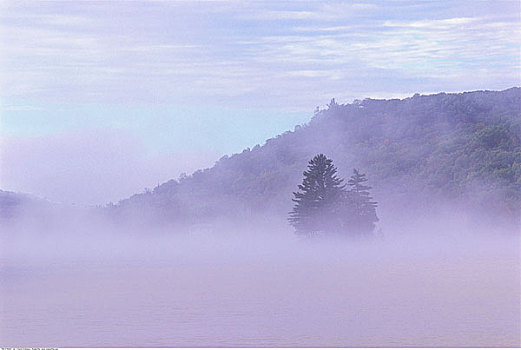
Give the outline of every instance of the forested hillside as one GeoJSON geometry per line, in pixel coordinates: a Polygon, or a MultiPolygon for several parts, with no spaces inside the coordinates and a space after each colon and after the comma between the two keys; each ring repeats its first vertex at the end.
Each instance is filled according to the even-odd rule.
{"type": "Polygon", "coordinates": [[[259,215],[269,216],[274,219],[284,219],[292,206],[291,196],[300,182],[308,161],[316,154],[323,153],[333,160],[341,177],[348,177],[354,167],[366,173],[381,211],[388,212],[453,204],[463,209],[483,215],[514,221],[518,218],[521,199],[521,88],[512,88],[501,92],[481,91],[456,94],[416,95],[410,98],[386,100],[367,99],[344,105],[337,104],[332,100],[327,109],[316,111],[310,122],[269,140],[262,146],[258,145],[241,153],[221,158],[212,168],[198,171],[191,175],[164,183],[153,189],[108,206],[106,213],[117,220],[158,224],[194,225],[222,219],[246,220],[259,215]]]}

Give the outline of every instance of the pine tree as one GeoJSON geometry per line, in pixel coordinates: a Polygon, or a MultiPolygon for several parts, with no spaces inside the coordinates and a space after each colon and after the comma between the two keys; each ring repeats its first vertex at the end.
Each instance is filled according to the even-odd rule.
{"type": "Polygon", "coordinates": [[[335,219],[334,217],[335,207],[343,194],[345,185],[342,185],[343,179],[336,177],[337,170],[332,161],[322,154],[319,154],[309,161],[308,170],[303,172],[304,178],[302,184],[298,186],[300,192],[293,192],[295,205],[288,218],[291,225],[295,227],[297,234],[311,236],[315,235],[322,231],[326,231],[335,225],[335,219]]]}
{"type": "Polygon", "coordinates": [[[378,218],[376,214],[377,202],[373,201],[369,191],[371,187],[366,185],[367,177],[354,168],[353,174],[348,182],[350,189],[346,190],[342,184],[343,180],[336,175],[337,171],[331,160],[322,154],[318,154],[310,161],[307,170],[303,172],[304,178],[302,184],[298,186],[300,192],[294,192],[294,208],[289,214],[289,221],[299,235],[311,237],[321,234],[340,237],[350,237],[365,236],[373,232],[378,218]]]}
{"type": "Polygon", "coordinates": [[[364,234],[371,233],[375,227],[375,223],[379,220],[376,213],[377,202],[373,201],[369,191],[372,187],[363,184],[368,181],[365,174],[361,174],[357,169],[353,169],[353,174],[347,183],[350,187],[346,194],[346,200],[351,208],[349,218],[346,218],[348,221],[346,225],[352,233],[359,234],[364,234]]]}

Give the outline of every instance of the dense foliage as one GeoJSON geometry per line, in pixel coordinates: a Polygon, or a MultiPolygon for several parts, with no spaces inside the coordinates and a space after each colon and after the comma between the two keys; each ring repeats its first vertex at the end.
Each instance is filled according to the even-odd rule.
{"type": "Polygon", "coordinates": [[[377,204],[370,195],[369,191],[372,187],[365,184],[368,180],[365,174],[360,173],[357,169],[354,169],[351,177],[348,182],[350,189],[344,194],[345,198],[341,203],[343,204],[342,216],[344,229],[352,234],[357,235],[371,233],[375,228],[375,224],[378,220],[376,213],[377,204]]]}
{"type": "Polygon", "coordinates": [[[310,122],[269,140],[262,146],[257,146],[230,157],[224,156],[212,168],[198,171],[191,175],[167,182],[150,191],[136,195],[109,207],[110,216],[124,219],[137,218],[160,224],[171,223],[186,225],[217,220],[224,217],[236,220],[247,219],[254,213],[271,213],[270,218],[284,218],[291,206],[291,194],[301,178],[301,172],[310,158],[319,153],[326,153],[334,159],[340,172],[345,173],[354,167],[364,169],[371,180],[374,195],[379,199],[381,210],[403,210],[403,206],[419,208],[436,205],[438,201],[458,203],[462,208],[488,215],[500,216],[509,220],[518,218],[521,197],[521,89],[514,88],[500,92],[484,91],[456,94],[417,95],[401,100],[382,100],[368,99],[341,106],[332,101],[328,109],[317,111],[310,122]]]}
{"type": "Polygon", "coordinates": [[[324,236],[347,237],[356,237],[372,233],[378,220],[376,213],[376,203],[371,200],[368,190],[372,188],[364,184],[368,179],[356,169],[348,183],[351,188],[347,191],[342,183],[344,180],[336,176],[337,170],[330,159],[320,153],[309,161],[308,169],[303,174],[304,178],[298,192],[293,192],[295,205],[288,218],[291,225],[295,228],[298,235],[308,237],[324,236]]]}
{"type": "Polygon", "coordinates": [[[337,170],[334,166],[331,159],[328,159],[324,154],[319,154],[309,161],[308,169],[303,174],[304,178],[302,184],[297,186],[300,191],[293,192],[295,205],[289,216],[289,221],[295,228],[297,234],[304,235],[311,235],[326,231],[329,232],[336,229],[336,220],[342,218],[334,213],[340,214],[337,209],[342,199],[345,185],[342,185],[343,179],[338,178],[336,174],[337,170]]]}

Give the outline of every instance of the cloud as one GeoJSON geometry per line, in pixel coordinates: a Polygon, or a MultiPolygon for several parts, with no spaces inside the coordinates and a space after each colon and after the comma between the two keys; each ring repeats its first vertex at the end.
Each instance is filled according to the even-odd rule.
{"type": "Polygon", "coordinates": [[[44,6],[19,5],[2,15],[3,38],[0,44],[2,85],[11,87],[0,92],[3,100],[37,99],[86,103],[200,103],[249,107],[295,108],[312,109],[319,94],[332,94],[341,89],[354,96],[367,90],[353,90],[360,78],[377,72],[365,86],[377,95],[395,85],[398,94],[405,89],[410,92],[454,89],[503,88],[516,84],[520,25],[518,18],[503,11],[509,3],[501,3],[502,13],[497,13],[479,4],[463,11],[458,4],[424,2],[414,5],[404,2],[305,2],[235,1],[212,3],[159,1],[147,6],[134,1],[123,6],[117,2],[96,3],[82,2],[46,2],[44,6]],[[423,87],[419,80],[438,79],[438,87],[423,87]],[[483,72],[479,80],[462,81],[462,77],[469,77],[473,71],[483,72]]]}
{"type": "Polygon", "coordinates": [[[316,2],[310,2],[302,3],[302,7],[306,8],[306,10],[298,9],[271,9],[268,2],[262,2],[263,6],[255,11],[242,12],[239,16],[250,19],[269,21],[280,20],[302,20],[325,21],[332,21],[344,18],[348,18],[361,12],[374,10],[378,8],[377,4],[365,3],[350,3],[336,2],[332,4],[316,2]]]}
{"type": "Polygon", "coordinates": [[[454,71],[464,72],[478,66],[492,69],[505,56],[511,57],[517,55],[515,42],[519,41],[519,37],[512,36],[503,31],[490,31],[491,23],[495,28],[508,27],[513,31],[520,29],[517,23],[505,22],[503,26],[482,18],[449,18],[441,20],[407,21],[385,21],[375,24],[371,30],[354,26],[325,26],[322,30],[314,24],[308,30],[301,26],[297,28],[297,32],[315,32],[314,36],[297,34],[288,36],[266,37],[259,41],[260,50],[266,54],[257,56],[259,60],[265,58],[274,62],[291,62],[300,66],[302,62],[313,63],[323,69],[327,67],[334,70],[339,65],[351,65],[400,70],[405,74],[418,74],[441,77],[445,76],[447,67],[454,71]],[[497,50],[486,49],[482,42],[490,42],[497,50]]]}
{"type": "Polygon", "coordinates": [[[435,20],[408,21],[407,22],[401,21],[385,21],[383,24],[384,27],[394,27],[417,28],[430,28],[436,30],[444,29],[448,29],[467,24],[473,23],[481,20],[478,18],[461,17],[461,18],[455,17],[457,18],[451,18],[435,20]]]}

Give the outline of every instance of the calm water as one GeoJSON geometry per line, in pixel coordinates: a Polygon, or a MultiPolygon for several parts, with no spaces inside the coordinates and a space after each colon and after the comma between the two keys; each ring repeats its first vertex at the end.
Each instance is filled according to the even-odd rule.
{"type": "Polygon", "coordinates": [[[35,258],[33,252],[4,257],[0,270],[2,306],[0,336],[2,346],[115,347],[193,347],[276,346],[280,347],[331,346],[387,346],[500,346],[520,346],[520,275],[519,250],[514,241],[508,244],[488,244],[472,249],[460,245],[452,249],[434,248],[428,244],[374,247],[325,249],[292,245],[274,249],[252,245],[242,253],[239,245],[212,249],[211,244],[199,249],[197,245],[177,247],[160,244],[154,249],[150,247],[127,249],[125,254],[76,254],[35,258]]]}

